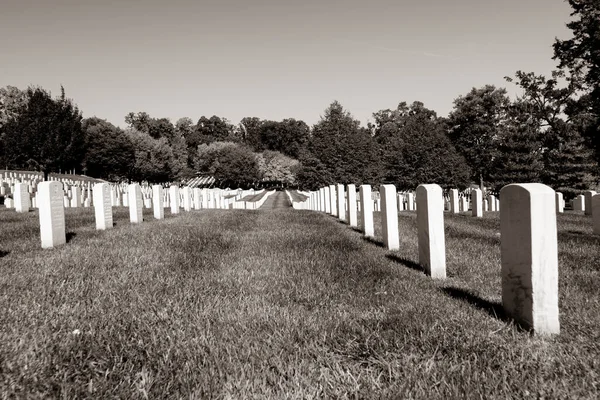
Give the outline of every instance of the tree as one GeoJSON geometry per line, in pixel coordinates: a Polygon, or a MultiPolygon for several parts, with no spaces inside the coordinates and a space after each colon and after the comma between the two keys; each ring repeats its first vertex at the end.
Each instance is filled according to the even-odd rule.
{"type": "Polygon", "coordinates": [[[328,184],[341,183],[350,183],[359,184],[376,181],[379,168],[379,153],[378,146],[368,130],[360,127],[360,122],[352,117],[349,112],[345,111],[339,102],[335,101],[326,109],[320,121],[313,128],[312,137],[309,143],[308,150],[320,163],[327,171],[326,178],[328,184]]]}
{"type": "Polygon", "coordinates": [[[151,183],[157,183],[171,181],[174,177],[171,167],[173,156],[172,150],[165,138],[155,139],[148,134],[134,129],[128,129],[126,134],[132,144],[134,151],[134,158],[128,176],[129,180],[138,181],[147,181],[151,183]]]}
{"type": "Polygon", "coordinates": [[[287,186],[296,184],[296,174],[300,164],[298,160],[289,157],[279,152],[266,150],[263,153],[257,154],[257,160],[261,177],[263,181],[280,183],[287,186]]]}
{"type": "Polygon", "coordinates": [[[428,109],[420,102],[414,102],[409,108],[401,102],[392,119],[380,120],[384,125],[380,128],[376,127],[383,145],[383,169],[382,182],[394,184],[399,190],[413,190],[420,184],[435,183],[445,188],[465,188],[469,185],[470,170],[464,159],[456,150],[446,135],[446,121],[438,117],[434,111],[428,109]]]}
{"type": "Polygon", "coordinates": [[[86,140],[86,153],[83,162],[83,169],[87,175],[97,178],[115,180],[119,180],[126,178],[133,165],[133,161],[135,158],[135,153],[133,145],[123,131],[119,128],[106,121],[96,117],[82,120],[82,129],[85,134],[86,140]]]}
{"type": "Polygon", "coordinates": [[[234,127],[225,118],[221,118],[214,115],[208,119],[204,116],[201,117],[196,124],[194,132],[185,138],[189,149],[196,149],[198,145],[218,141],[234,141],[234,127]]]}
{"type": "Polygon", "coordinates": [[[584,127],[584,134],[590,140],[596,151],[596,161],[600,164],[600,2],[596,0],[568,0],[573,10],[571,16],[575,18],[566,25],[572,32],[573,38],[566,40],[556,40],[554,44],[554,58],[559,60],[559,68],[569,69],[571,80],[581,84],[581,89],[585,94],[581,98],[579,112],[589,114],[586,119],[589,123],[584,127]]]}
{"type": "Polygon", "coordinates": [[[503,186],[513,183],[520,183],[539,182],[544,168],[543,156],[542,135],[538,121],[532,118],[528,112],[529,104],[522,100],[518,100],[511,105],[506,126],[500,134],[496,153],[490,178],[492,190],[498,194],[503,186]]]}
{"type": "Polygon", "coordinates": [[[209,144],[202,144],[198,146],[196,162],[196,167],[198,171],[204,174],[213,176],[215,179],[219,180],[221,185],[230,185],[244,187],[251,185],[259,180],[260,174],[258,163],[255,155],[248,147],[232,142],[213,142],[209,144]]]}
{"type": "Polygon", "coordinates": [[[0,129],[11,119],[15,118],[24,111],[28,101],[27,92],[12,86],[8,86],[5,88],[0,88],[0,129]]]}
{"type": "MultiPolygon", "coordinates": [[[[583,100],[576,97],[580,87],[577,81],[565,76],[564,71],[553,71],[551,79],[531,72],[527,73],[520,71],[516,71],[514,83],[525,91],[518,101],[520,106],[512,110],[519,113],[521,122],[540,131],[540,144],[542,152],[544,167],[540,174],[541,181],[557,190],[562,191],[567,198],[572,197],[577,190],[583,190],[595,185],[598,164],[594,164],[592,149],[587,146],[582,135],[586,128],[588,121],[585,114],[578,111],[583,100]],[[566,80],[566,85],[559,84],[561,79],[566,80]]],[[[506,78],[509,82],[513,82],[513,78],[506,78]]]]}
{"type": "Polygon", "coordinates": [[[59,98],[53,99],[49,93],[40,88],[28,88],[27,93],[27,105],[21,114],[8,120],[3,129],[5,163],[7,167],[42,171],[47,179],[48,172],[60,170],[64,171],[73,169],[80,170],[85,152],[85,140],[81,125],[82,117],[80,111],[64,94],[64,90],[59,98]]]}
{"type": "Polygon", "coordinates": [[[308,142],[310,134],[310,130],[308,126],[305,122],[289,118],[280,122],[272,121],[263,121],[259,129],[260,144],[259,147],[260,150],[269,150],[278,151],[286,155],[294,158],[298,158],[300,154],[305,148],[308,142]]]}
{"type": "Polygon", "coordinates": [[[457,150],[463,155],[472,172],[472,179],[479,183],[482,188],[489,178],[493,168],[494,157],[499,137],[505,123],[507,110],[510,102],[505,89],[496,87],[492,85],[487,85],[481,89],[473,88],[467,95],[458,97],[454,102],[454,108],[449,117],[448,134],[457,150]]]}
{"type": "Polygon", "coordinates": [[[300,187],[309,190],[316,190],[333,182],[330,173],[321,161],[310,153],[307,152],[302,155],[300,161],[300,165],[297,172],[297,182],[300,187]]]}
{"type": "Polygon", "coordinates": [[[263,121],[256,117],[245,117],[240,121],[240,125],[242,140],[245,144],[249,146],[255,151],[260,151],[263,149],[262,147],[260,134],[263,121]]]}

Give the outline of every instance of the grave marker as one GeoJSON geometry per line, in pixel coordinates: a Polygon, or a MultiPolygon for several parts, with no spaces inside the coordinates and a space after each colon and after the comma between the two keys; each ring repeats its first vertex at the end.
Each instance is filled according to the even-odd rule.
{"type": "Polygon", "coordinates": [[[555,193],[550,187],[538,183],[510,184],[501,189],[502,206],[500,213],[502,280],[502,301],[506,312],[525,328],[533,330],[535,334],[543,335],[558,334],[560,330],[558,314],[558,262],[555,193]]]}
{"type": "Polygon", "coordinates": [[[483,199],[482,195],[482,191],[479,189],[473,189],[471,192],[472,215],[472,216],[477,217],[482,217],[483,215],[482,199],[483,199]]]}
{"type": "Polygon", "coordinates": [[[128,186],[128,199],[130,215],[130,223],[143,223],[143,204],[142,200],[141,189],[139,185],[134,183],[128,186]]]}
{"type": "Polygon", "coordinates": [[[51,248],[66,243],[66,238],[65,217],[63,200],[64,196],[63,187],[60,182],[52,181],[42,182],[38,185],[38,195],[41,244],[42,248],[51,248]]]}
{"type": "Polygon", "coordinates": [[[359,190],[360,190],[361,217],[361,229],[365,237],[374,237],[373,214],[373,202],[371,196],[371,185],[361,185],[359,190]]]}
{"type": "Polygon", "coordinates": [[[106,183],[99,183],[94,185],[93,192],[95,216],[96,228],[98,230],[112,229],[113,225],[112,205],[110,184],[106,183]]]}
{"type": "Polygon", "coordinates": [[[382,230],[384,243],[388,250],[398,250],[400,246],[399,245],[398,217],[396,199],[396,189],[394,185],[380,185],[382,221],[382,230]]]}
{"type": "Polygon", "coordinates": [[[444,203],[442,190],[440,186],[436,184],[429,184],[425,185],[419,185],[416,192],[417,198],[417,214],[418,236],[419,262],[423,267],[426,274],[436,279],[446,279],[446,273],[445,246],[444,225],[444,203]]]}
{"type": "Polygon", "coordinates": [[[356,188],[354,184],[347,184],[347,221],[351,227],[357,227],[358,223],[357,218],[357,207],[356,188]]]}

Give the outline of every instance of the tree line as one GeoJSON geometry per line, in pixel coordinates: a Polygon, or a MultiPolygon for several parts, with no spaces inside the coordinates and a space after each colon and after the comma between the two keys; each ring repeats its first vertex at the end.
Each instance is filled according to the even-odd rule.
{"type": "Polygon", "coordinates": [[[131,112],[124,117],[128,128],[122,129],[100,118],[83,118],[79,109],[63,92],[56,98],[39,86],[23,90],[13,87],[0,88],[0,164],[6,168],[55,172],[72,170],[102,179],[157,182],[185,180],[200,174],[214,176],[220,184],[238,186],[281,185],[312,189],[335,183],[393,183],[401,190],[414,189],[419,183],[434,182],[444,187],[464,188],[473,184],[487,187],[494,192],[510,182],[543,182],[569,197],[598,184],[600,157],[600,16],[600,4],[593,0],[569,0],[574,18],[568,25],[574,35],[571,39],[554,41],[554,59],[558,61],[557,69],[548,77],[531,72],[518,71],[506,80],[520,89],[522,94],[515,99],[509,99],[506,89],[489,85],[471,90],[455,99],[452,111],[445,117],[439,116],[419,101],[399,103],[396,107],[375,112],[371,123],[364,127],[337,100],[329,105],[313,127],[293,118],[275,121],[246,116],[236,125],[221,117],[182,118],[173,123],[168,118],[152,117],[144,112],[131,112]]]}

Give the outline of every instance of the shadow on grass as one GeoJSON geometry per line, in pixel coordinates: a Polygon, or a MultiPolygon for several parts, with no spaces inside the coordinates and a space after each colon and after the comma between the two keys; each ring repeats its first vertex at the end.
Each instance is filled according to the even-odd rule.
{"type": "Polygon", "coordinates": [[[577,240],[578,242],[582,242],[593,245],[596,244],[600,244],[600,235],[591,234],[586,232],[576,231],[571,230],[564,232],[558,232],[558,237],[560,241],[560,239],[567,240],[577,240]]]}
{"type": "Polygon", "coordinates": [[[382,248],[385,248],[385,246],[383,242],[368,236],[363,236],[363,240],[382,248]]]}
{"type": "Polygon", "coordinates": [[[387,254],[386,257],[390,260],[403,265],[411,269],[424,273],[424,268],[423,270],[422,266],[415,262],[406,258],[401,257],[395,254],[387,254]]]}
{"type": "Polygon", "coordinates": [[[11,252],[9,251],[0,250],[0,258],[2,258],[6,256],[11,252]]]}
{"type": "Polygon", "coordinates": [[[68,243],[78,235],[74,232],[67,232],[66,235],[66,242],[68,243]]]}
{"type": "Polygon", "coordinates": [[[507,322],[513,320],[507,316],[501,303],[488,301],[466,290],[453,287],[444,287],[439,289],[450,297],[464,301],[486,312],[491,316],[502,321],[507,322]]]}

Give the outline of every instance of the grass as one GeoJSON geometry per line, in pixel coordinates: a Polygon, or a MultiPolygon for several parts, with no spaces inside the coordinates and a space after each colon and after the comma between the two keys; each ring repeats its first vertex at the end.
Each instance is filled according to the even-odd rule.
{"type": "Polygon", "coordinates": [[[240,201],[255,202],[260,200],[266,195],[268,191],[267,190],[263,190],[262,192],[255,194],[246,196],[241,199],[240,200],[240,201]]]}
{"type": "Polygon", "coordinates": [[[292,201],[297,202],[302,202],[304,201],[309,197],[300,193],[296,190],[288,190],[289,194],[290,193],[292,200],[292,201]]]}
{"type": "Polygon", "coordinates": [[[148,398],[592,398],[598,395],[600,363],[600,266],[597,260],[600,238],[591,234],[590,218],[572,213],[559,216],[559,236],[561,336],[542,340],[518,329],[501,314],[500,300],[499,223],[497,213],[486,213],[483,219],[446,215],[448,280],[434,281],[424,275],[417,264],[415,213],[405,212],[400,214],[401,251],[389,252],[382,248],[377,214],[375,240],[365,240],[360,233],[324,214],[287,209],[267,211],[213,210],[185,213],[154,222],[150,210],[143,210],[148,223],[129,225],[127,208],[116,208],[114,230],[95,232],[92,209],[66,209],[69,243],[53,250],[40,249],[37,212],[22,215],[0,207],[0,393],[7,398],[80,398],[85,397],[148,398]]]}

